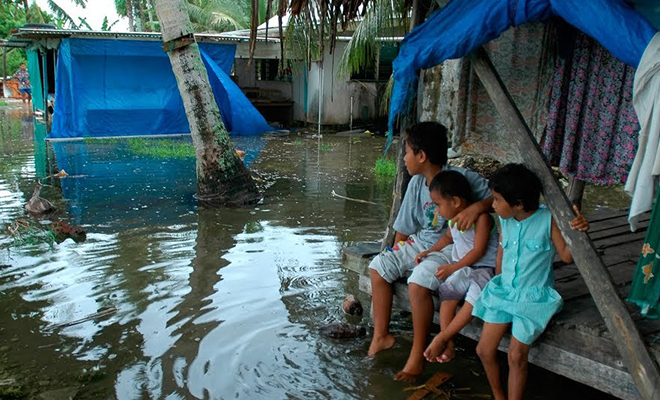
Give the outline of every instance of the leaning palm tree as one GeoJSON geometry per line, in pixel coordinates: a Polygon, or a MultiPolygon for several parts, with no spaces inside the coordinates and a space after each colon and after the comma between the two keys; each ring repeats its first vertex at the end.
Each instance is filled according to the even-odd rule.
{"type": "Polygon", "coordinates": [[[156,0],[156,10],[161,26],[164,43],[169,43],[169,56],[186,112],[196,153],[196,165],[198,190],[197,197],[203,203],[214,205],[228,204],[235,205],[254,203],[259,199],[259,193],[248,171],[238,157],[232,144],[227,130],[222,121],[218,107],[215,101],[197,43],[194,41],[192,25],[186,11],[185,0],[156,0]]]}

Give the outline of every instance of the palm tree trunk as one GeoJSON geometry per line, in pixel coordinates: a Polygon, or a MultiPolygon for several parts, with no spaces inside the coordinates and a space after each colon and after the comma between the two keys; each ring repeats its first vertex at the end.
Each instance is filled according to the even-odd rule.
{"type": "MultiPolygon", "coordinates": [[[[186,112],[196,153],[197,169],[198,199],[202,202],[214,205],[237,205],[255,203],[259,198],[259,193],[248,171],[237,155],[222,120],[210,86],[209,80],[196,43],[169,51],[169,56],[186,112]]],[[[159,19],[164,42],[168,42],[194,33],[183,0],[156,0],[156,12],[159,19]]]]}
{"type": "Polygon", "coordinates": [[[146,18],[145,13],[144,0],[138,0],[138,12],[140,24],[139,29],[140,27],[140,31],[147,31],[146,26],[146,18]]]}
{"type": "Polygon", "coordinates": [[[25,9],[25,13],[26,23],[29,22],[29,7],[28,0],[23,0],[23,4],[25,9]]]}
{"type": "Polygon", "coordinates": [[[134,11],[133,7],[132,0],[125,0],[125,4],[126,12],[129,22],[129,29],[130,33],[135,31],[134,18],[134,11]]]}

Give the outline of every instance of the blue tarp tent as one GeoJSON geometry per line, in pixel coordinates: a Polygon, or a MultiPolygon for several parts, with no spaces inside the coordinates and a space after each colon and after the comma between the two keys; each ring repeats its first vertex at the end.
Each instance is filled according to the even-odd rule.
{"type": "MultiPolygon", "coordinates": [[[[160,42],[153,41],[86,39],[63,39],[59,47],[56,77],[56,99],[51,138],[92,137],[138,135],[178,134],[190,132],[182,102],[167,54],[162,51],[160,42]]],[[[262,115],[256,110],[229,76],[234,61],[235,45],[200,43],[199,47],[209,75],[209,79],[224,122],[230,132],[240,135],[255,135],[270,129],[262,115]]]]}
{"type": "Polygon", "coordinates": [[[418,81],[417,72],[421,69],[432,68],[446,60],[463,57],[482,44],[494,39],[511,26],[515,26],[528,22],[545,20],[553,16],[560,16],[569,23],[595,39],[625,63],[637,67],[645,48],[657,31],[648,21],[622,0],[452,0],[448,5],[437,11],[405,37],[393,65],[394,84],[392,94],[389,119],[389,136],[391,140],[395,120],[398,115],[407,111],[418,81]]]}

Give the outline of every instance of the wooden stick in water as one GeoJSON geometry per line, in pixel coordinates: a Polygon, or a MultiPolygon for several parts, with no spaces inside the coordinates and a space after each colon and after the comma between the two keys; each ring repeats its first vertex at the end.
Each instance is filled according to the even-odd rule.
{"type": "Polygon", "coordinates": [[[351,198],[337,194],[333,189],[331,195],[335,197],[336,197],[350,201],[358,202],[368,204],[376,205],[376,203],[374,202],[369,201],[360,199],[357,199],[351,198]]]}

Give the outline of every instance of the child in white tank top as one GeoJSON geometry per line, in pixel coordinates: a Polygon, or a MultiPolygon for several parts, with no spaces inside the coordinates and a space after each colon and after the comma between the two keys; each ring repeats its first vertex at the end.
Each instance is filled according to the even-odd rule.
{"type": "Polygon", "coordinates": [[[416,261],[418,263],[431,252],[440,250],[453,243],[452,263],[438,266],[435,275],[440,281],[445,280],[439,286],[441,331],[434,339],[423,354],[429,362],[447,362],[454,358],[455,354],[453,338],[472,318],[473,305],[487,282],[493,277],[498,244],[498,234],[492,217],[487,213],[481,214],[474,225],[465,231],[460,231],[450,220],[471,204],[471,193],[470,184],[464,176],[453,171],[442,171],[433,180],[429,187],[431,198],[436,205],[436,212],[448,221],[449,228],[430,250],[418,254],[416,261]],[[458,305],[461,300],[466,300],[463,306],[457,314],[458,305]]]}

